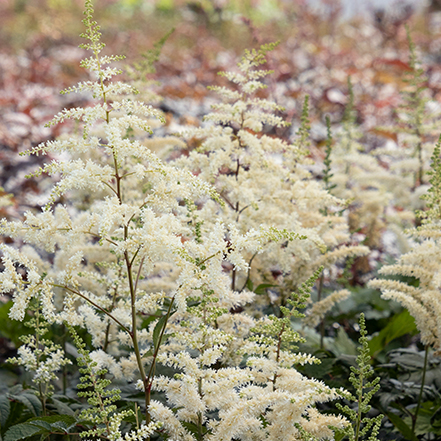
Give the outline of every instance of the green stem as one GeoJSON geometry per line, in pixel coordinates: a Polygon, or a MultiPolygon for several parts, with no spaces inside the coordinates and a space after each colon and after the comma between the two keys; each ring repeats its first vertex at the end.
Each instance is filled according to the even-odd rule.
{"type": "Polygon", "coordinates": [[[425,355],[421,385],[416,409],[412,419],[412,433],[415,437],[415,429],[419,411],[420,410],[423,392],[424,387],[428,361],[429,346],[427,345],[425,349],[425,355]]]}
{"type": "MultiPolygon", "coordinates": [[[[280,357],[281,348],[282,342],[282,337],[285,330],[286,325],[284,323],[278,335],[278,341],[276,355],[276,361],[278,364],[280,357]]],[[[276,371],[274,374],[273,381],[273,393],[276,389],[276,382],[279,375],[278,375],[276,371]]]]}
{"type": "Polygon", "coordinates": [[[238,292],[242,292],[246,287],[249,280],[250,280],[251,266],[253,260],[257,255],[258,253],[256,252],[251,258],[249,262],[248,261],[248,266],[247,277],[242,287],[238,292]]]}
{"type": "MultiPolygon", "coordinates": [[[[104,352],[106,352],[109,344],[109,340],[110,332],[111,322],[109,321],[106,327],[105,338],[104,342],[103,347],[104,352]]],[[[113,310],[115,306],[118,294],[118,285],[114,286],[114,290],[112,298],[112,304],[110,308],[110,311],[114,311],[113,310]]],[[[119,266],[118,277],[120,279],[122,275],[121,272],[121,266],[119,266]]]]}
{"type": "MultiPolygon", "coordinates": [[[[130,334],[132,341],[135,354],[139,371],[143,382],[146,384],[146,376],[143,364],[138,342],[137,331],[137,323],[136,300],[136,296],[135,287],[133,279],[132,267],[130,259],[126,250],[124,254],[127,270],[127,275],[129,284],[131,303],[132,329],[130,334]]],[[[146,421],[150,421],[150,417],[148,409],[149,403],[149,397],[146,389],[145,395],[146,415],[146,421]]],[[[128,231],[127,233],[128,228],[124,226],[124,234],[126,240],[128,231]]]]}
{"type": "MultiPolygon", "coordinates": [[[[320,322],[320,349],[323,350],[324,348],[324,344],[325,326],[325,322],[324,317],[320,322]]],[[[318,301],[319,303],[321,301],[321,297],[324,281],[324,272],[322,271],[319,281],[317,302],[318,301]]]]}
{"type": "MultiPolygon", "coordinates": [[[[36,352],[35,350],[36,356],[36,370],[38,370],[40,363],[40,355],[44,352],[40,348],[40,326],[39,315],[40,317],[39,311],[37,306],[35,313],[36,326],[35,329],[35,338],[36,336],[35,344],[36,352]]],[[[42,410],[43,416],[47,416],[46,407],[46,395],[41,382],[38,383],[39,394],[39,398],[41,402],[42,406],[42,410]]]]}
{"type": "MultiPolygon", "coordinates": [[[[152,388],[153,378],[155,374],[156,362],[159,350],[162,340],[171,312],[174,301],[174,296],[171,300],[166,315],[166,319],[160,333],[156,347],[154,349],[153,359],[147,376],[144,380],[147,407],[150,403],[151,389],[152,388]]],[[[146,424],[148,425],[151,421],[150,416],[147,411],[146,416],[146,424]]]]}
{"type": "MultiPolygon", "coordinates": [[[[62,332],[62,344],[64,353],[67,353],[67,334],[65,325],[64,322],[61,326],[62,332]]],[[[63,365],[62,380],[63,394],[65,395],[66,394],[67,384],[67,365],[65,364],[63,365]]]]}
{"type": "Polygon", "coordinates": [[[101,311],[108,316],[113,320],[125,331],[130,335],[131,335],[131,331],[110,313],[106,310],[81,293],[80,291],[76,290],[75,290],[64,285],[52,284],[53,287],[57,287],[62,288],[72,293],[77,295],[82,298],[88,302],[96,308],[101,311]]]}
{"type": "MultiPolygon", "coordinates": [[[[198,441],[202,441],[203,437],[202,422],[202,413],[200,412],[197,413],[198,419],[198,441]]],[[[203,396],[202,387],[202,378],[199,378],[198,381],[198,391],[199,395],[202,399],[203,396]]]]}
{"type": "Polygon", "coordinates": [[[361,424],[362,416],[363,392],[364,384],[364,378],[363,371],[360,367],[360,376],[358,388],[357,392],[358,400],[357,418],[356,423],[356,427],[354,441],[358,441],[360,433],[361,424]]]}

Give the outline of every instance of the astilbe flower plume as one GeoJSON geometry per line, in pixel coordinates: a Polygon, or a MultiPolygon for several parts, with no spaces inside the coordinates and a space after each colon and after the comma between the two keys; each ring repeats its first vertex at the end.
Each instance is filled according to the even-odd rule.
{"type": "MultiPolygon", "coordinates": [[[[93,350],[86,350],[74,331],[70,331],[78,347],[84,393],[91,407],[81,415],[93,428],[84,436],[101,436],[113,440],[147,440],[154,430],[163,438],[181,440],[297,440],[305,431],[325,440],[334,437],[329,424],[342,427],[347,423],[341,418],[322,415],[314,409],[314,404],[336,398],[341,394],[316,380],[305,378],[294,366],[314,361],[310,356],[293,352],[291,345],[298,337],[291,329],[290,317],[296,317],[297,302],[282,310],[286,318],[257,321],[243,310],[256,297],[251,290],[239,289],[224,268],[247,274],[251,256],[271,252],[270,262],[289,248],[282,265],[289,265],[290,271],[305,272],[292,258],[294,252],[306,258],[312,247],[325,245],[319,235],[321,220],[314,229],[282,220],[295,210],[285,202],[295,196],[304,216],[311,204],[318,209],[339,202],[310,179],[307,194],[300,189],[304,184],[275,162],[271,154],[285,149],[294,162],[301,149],[267,136],[255,136],[264,124],[285,125],[281,118],[271,113],[279,108],[273,103],[248,96],[263,86],[260,80],[268,72],[257,69],[270,46],[247,52],[239,66],[242,74],[224,74],[243,89],[247,102],[221,105],[209,118],[233,127],[213,127],[208,146],[225,144],[231,151],[213,161],[214,171],[205,168],[197,178],[191,171],[163,163],[148,147],[151,133],[149,121],[163,118],[157,110],[133,99],[134,87],[112,79],[121,71],[108,65],[122,60],[119,56],[103,56],[100,30],[93,18],[92,1],[86,0],[84,48],[92,54],[81,63],[94,78],[65,91],[87,91],[97,100],[93,106],[61,111],[48,125],[71,119],[77,121],[80,133],[49,141],[30,150],[28,154],[68,153],[34,173],[60,176],[42,213],[27,212],[23,221],[1,222],[0,232],[29,244],[19,250],[10,245],[1,245],[4,271],[0,273],[0,290],[14,293],[10,317],[21,321],[33,297],[43,304],[42,314],[48,322],[83,327],[91,336],[93,350]],[[133,381],[144,394],[145,423],[123,436],[119,425],[131,412],[115,408],[118,392],[109,388],[112,379],[133,381]],[[274,187],[269,199],[290,210],[279,212],[275,226],[260,202],[266,198],[264,190],[255,194],[251,181],[274,187]],[[234,159],[240,172],[229,179],[229,172],[220,175],[217,170],[234,159]],[[174,369],[175,377],[161,375],[161,365],[174,369]],[[41,248],[52,255],[48,263],[41,258],[41,248]],[[306,231],[312,235],[310,244],[303,249],[306,231]],[[240,191],[235,180],[251,183],[240,191]],[[268,174],[263,164],[273,167],[276,175],[268,174]],[[238,217],[249,219],[243,224],[231,221],[238,217]],[[27,268],[27,278],[23,278],[18,268],[27,268]],[[152,391],[160,395],[161,400],[151,400],[152,391]],[[211,185],[213,178],[219,192],[211,185]],[[231,210],[221,212],[226,204],[231,210]]],[[[195,165],[207,163],[207,155],[194,156],[195,165]]],[[[299,176],[309,176],[302,167],[293,166],[299,176]]],[[[222,90],[235,98],[238,92],[222,90]]],[[[340,241],[338,232],[332,240],[340,241]]]]}
{"type": "Polygon", "coordinates": [[[379,270],[380,275],[395,276],[403,276],[416,278],[419,282],[416,287],[403,281],[391,279],[375,279],[370,282],[370,286],[381,290],[383,298],[397,301],[407,308],[415,320],[416,325],[421,334],[421,340],[424,345],[432,347],[437,353],[441,353],[441,298],[439,289],[441,285],[441,262],[440,225],[441,221],[440,212],[441,177],[441,165],[440,161],[441,141],[441,136],[432,154],[432,167],[430,173],[430,187],[424,198],[427,202],[427,211],[421,211],[420,216],[422,220],[422,225],[409,231],[415,242],[411,250],[400,257],[396,263],[384,266],[379,270]]]}
{"type": "MultiPolygon", "coordinates": [[[[98,25],[93,19],[92,3],[87,0],[84,23],[87,29],[83,36],[88,42],[81,46],[93,54],[80,64],[91,72],[93,79],[70,88],[64,92],[88,91],[96,100],[96,104],[86,108],[75,108],[61,111],[48,125],[53,125],[71,119],[78,122],[79,135],[70,135],[35,146],[26,154],[67,153],[67,160],[54,160],[33,174],[60,175],[42,212],[27,212],[23,221],[1,221],[0,230],[2,234],[30,244],[20,250],[8,245],[1,245],[4,270],[0,274],[0,287],[3,292],[12,292],[14,303],[10,313],[11,318],[22,321],[31,298],[37,298],[43,305],[42,314],[48,322],[84,327],[91,334],[94,350],[90,355],[100,368],[107,366],[114,377],[128,379],[141,378],[147,387],[153,379],[146,374],[146,366],[152,366],[153,330],[162,317],[168,317],[175,310],[186,312],[188,296],[193,296],[203,286],[214,290],[219,297],[230,298],[232,306],[248,301],[232,294],[222,270],[222,259],[229,254],[223,225],[219,222],[208,232],[197,233],[187,222],[191,200],[218,197],[212,186],[190,173],[165,164],[140,141],[125,136],[130,128],[148,135],[151,131],[148,122],[152,119],[163,120],[161,114],[150,106],[132,99],[114,100],[118,96],[136,93],[132,86],[112,80],[121,70],[109,67],[109,63],[121,61],[121,57],[101,55],[104,46],[98,25]],[[140,315],[150,317],[150,328],[140,329],[140,315]],[[40,259],[39,248],[53,255],[49,263],[40,259]],[[122,354],[121,344],[133,351],[127,355],[122,354]],[[20,274],[19,267],[27,268],[26,280],[20,274]],[[171,267],[173,277],[167,277],[171,267]],[[202,245],[200,234],[206,239],[202,245]],[[85,201],[84,194],[91,196],[85,201]]],[[[274,234],[267,230],[255,233],[258,242],[274,234]]],[[[242,264],[240,251],[229,253],[238,266],[242,264]]],[[[150,395],[146,391],[146,413],[150,395]]]]}
{"type": "MultiPolygon", "coordinates": [[[[327,186],[313,178],[307,168],[310,125],[308,111],[308,98],[306,97],[301,118],[302,122],[292,143],[267,132],[289,125],[280,114],[284,109],[272,101],[259,95],[266,87],[265,78],[273,72],[260,68],[266,61],[267,54],[277,46],[273,42],[244,53],[236,71],[219,73],[233,84],[231,88],[217,86],[209,88],[217,93],[222,101],[212,106],[214,111],[205,116],[203,127],[188,130],[183,134],[185,138],[196,138],[201,140],[200,146],[190,152],[189,156],[177,159],[175,163],[197,172],[198,176],[213,184],[221,196],[223,206],[215,201],[203,201],[198,217],[205,228],[209,228],[215,218],[222,218],[232,232],[247,233],[269,225],[281,231],[292,231],[301,234],[303,240],[291,240],[268,241],[257,253],[252,241],[244,245],[243,253],[247,263],[246,272],[234,267],[230,271],[232,287],[237,291],[251,290],[263,284],[268,287],[273,285],[279,304],[283,305],[291,292],[299,286],[321,265],[327,269],[349,256],[365,255],[369,250],[361,245],[346,245],[349,238],[347,219],[339,215],[346,202],[331,195],[327,186]]],[[[263,302],[266,296],[260,296],[259,302],[263,302]]]]}
{"type": "Polygon", "coordinates": [[[38,387],[38,393],[42,406],[43,412],[46,413],[46,402],[53,394],[54,388],[52,382],[58,378],[56,373],[64,367],[72,362],[66,357],[62,347],[51,340],[44,337],[48,330],[48,324],[41,313],[41,306],[38,301],[32,300],[29,310],[32,315],[31,319],[26,322],[26,326],[35,330],[32,334],[19,336],[23,344],[17,349],[17,357],[9,358],[7,361],[24,367],[28,371],[33,371],[32,382],[38,387]]]}

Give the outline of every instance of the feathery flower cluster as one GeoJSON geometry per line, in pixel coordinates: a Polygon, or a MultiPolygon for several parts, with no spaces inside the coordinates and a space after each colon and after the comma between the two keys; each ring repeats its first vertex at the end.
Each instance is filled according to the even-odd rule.
{"type": "Polygon", "coordinates": [[[16,364],[23,367],[28,371],[34,371],[32,381],[38,388],[39,397],[44,411],[46,410],[46,402],[53,394],[53,389],[52,381],[58,378],[57,373],[65,366],[72,363],[66,356],[61,346],[44,337],[48,330],[48,324],[41,313],[41,305],[38,301],[32,300],[28,308],[33,314],[32,318],[25,325],[34,329],[34,335],[30,334],[20,336],[20,340],[24,343],[17,350],[18,357],[9,358],[7,362],[16,364]]]}
{"type": "Polygon", "coordinates": [[[381,290],[383,298],[396,300],[407,308],[415,320],[416,325],[421,334],[421,340],[424,345],[433,347],[437,353],[441,354],[441,297],[440,293],[441,283],[441,242],[440,227],[441,219],[440,215],[441,167],[440,157],[441,151],[441,137],[433,152],[430,187],[424,198],[427,202],[428,211],[422,213],[422,225],[410,231],[411,235],[415,238],[417,242],[408,253],[401,256],[395,264],[383,266],[379,274],[386,275],[400,275],[415,278],[420,282],[415,287],[402,281],[386,279],[377,279],[370,282],[371,286],[381,290]]]}
{"type": "MultiPolygon", "coordinates": [[[[314,404],[337,398],[342,393],[301,375],[293,366],[316,361],[310,356],[291,352],[299,337],[291,328],[290,317],[296,317],[299,300],[288,300],[281,310],[286,317],[257,321],[243,311],[255,297],[248,282],[259,282],[258,270],[278,264],[296,285],[301,282],[329,243],[338,247],[347,235],[345,226],[329,213],[325,219],[319,210],[342,203],[313,180],[300,180],[309,176],[303,165],[301,147],[259,133],[265,125],[284,126],[277,104],[251,96],[265,85],[260,80],[269,73],[256,68],[265,62],[265,54],[273,45],[246,52],[237,73],[224,75],[239,86],[238,94],[217,90],[234,102],[221,104],[206,119],[229,126],[199,129],[200,135],[207,138],[200,151],[190,155],[191,167],[183,160],[167,165],[145,144],[128,135],[135,128],[150,136],[150,121],[163,119],[155,109],[131,98],[135,88],[112,79],[120,70],[108,66],[122,57],[100,55],[104,47],[97,23],[93,19],[92,1],[86,0],[84,47],[93,55],[81,63],[97,80],[83,83],[64,92],[89,91],[97,101],[94,106],[61,111],[49,125],[72,119],[78,122],[80,135],[43,143],[28,153],[68,152],[68,159],[54,161],[36,172],[61,175],[42,213],[27,212],[24,222],[1,222],[1,232],[29,244],[19,251],[10,245],[0,245],[5,269],[0,275],[0,288],[15,297],[10,317],[21,321],[33,297],[43,304],[42,313],[48,322],[67,323],[78,348],[82,393],[91,406],[79,416],[93,426],[81,436],[105,437],[112,440],[140,440],[159,430],[167,437],[178,440],[260,440],[297,439],[307,430],[326,440],[334,436],[328,425],[345,426],[343,418],[324,416],[314,410],[314,404]],[[123,436],[119,424],[132,413],[116,409],[119,391],[107,389],[111,380],[104,375],[136,382],[137,389],[144,391],[145,423],[123,436]],[[72,326],[80,326],[91,334],[93,351],[87,351],[72,326]],[[176,373],[173,378],[155,374],[159,364],[171,367],[176,373]],[[53,254],[50,263],[44,263],[37,252],[40,247],[53,254]],[[283,155],[292,168],[280,165],[277,155],[283,155]],[[152,390],[162,395],[162,401],[151,401],[152,390]],[[197,178],[188,168],[201,168],[197,178]],[[59,203],[62,196],[68,205],[59,203]]],[[[22,349],[22,364],[29,368],[34,361],[31,354],[22,349]]]]}
{"type": "MultiPolygon", "coordinates": [[[[368,249],[364,246],[343,246],[349,239],[348,223],[337,213],[344,205],[344,201],[331,195],[326,185],[313,179],[306,168],[308,161],[306,157],[309,137],[308,98],[305,103],[301,126],[293,144],[265,133],[271,127],[282,127],[288,124],[277,114],[284,109],[270,100],[256,97],[255,92],[267,88],[263,81],[270,71],[259,69],[266,61],[266,53],[274,49],[275,44],[266,44],[258,50],[246,51],[238,67],[238,72],[220,72],[223,76],[233,83],[235,91],[224,87],[211,87],[223,99],[222,103],[213,105],[213,112],[205,116],[206,126],[187,130],[183,136],[201,138],[202,144],[187,156],[177,159],[174,163],[197,172],[198,176],[214,185],[223,200],[223,206],[206,201],[198,212],[198,216],[204,228],[211,228],[212,219],[222,218],[231,232],[233,228],[249,238],[249,232],[269,225],[282,231],[294,231],[300,234],[303,241],[269,240],[261,250],[253,249],[249,243],[243,249],[247,267],[235,266],[230,273],[233,289],[243,291],[263,283],[275,286],[279,303],[283,305],[291,292],[321,265],[329,267],[351,255],[367,255],[368,249]]],[[[259,301],[272,301],[260,295],[259,301]]]]}

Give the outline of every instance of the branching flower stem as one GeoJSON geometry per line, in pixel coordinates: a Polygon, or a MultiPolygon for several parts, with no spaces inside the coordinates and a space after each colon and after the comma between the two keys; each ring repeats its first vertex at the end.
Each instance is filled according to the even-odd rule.
{"type": "Polygon", "coordinates": [[[113,320],[125,331],[130,335],[131,331],[125,326],[109,312],[90,299],[84,295],[79,291],[71,288],[65,285],[53,284],[51,285],[54,287],[56,287],[64,289],[82,298],[88,302],[93,306],[108,316],[113,320]]]}

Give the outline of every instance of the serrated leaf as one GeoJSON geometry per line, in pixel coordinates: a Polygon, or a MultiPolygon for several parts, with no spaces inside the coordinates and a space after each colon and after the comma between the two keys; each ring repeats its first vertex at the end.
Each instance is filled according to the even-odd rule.
{"type": "Polygon", "coordinates": [[[39,427],[32,424],[26,423],[22,423],[11,427],[8,429],[4,437],[4,441],[15,441],[29,437],[41,433],[46,432],[39,427]]]}
{"type": "Polygon", "coordinates": [[[418,441],[418,439],[413,433],[410,427],[397,415],[389,412],[387,415],[389,419],[392,423],[405,438],[410,441],[418,441]]]}
{"type": "Polygon", "coordinates": [[[399,366],[409,370],[416,370],[423,369],[424,365],[424,352],[417,352],[404,348],[392,351],[389,354],[391,363],[399,365],[399,366]]]}
{"type": "Polygon", "coordinates": [[[143,357],[141,358],[152,356],[154,355],[154,352],[152,348],[151,348],[141,356],[143,357]]]}
{"type": "Polygon", "coordinates": [[[51,415],[53,416],[48,416],[32,418],[26,422],[48,430],[50,432],[55,432],[60,431],[68,432],[71,428],[75,426],[77,422],[73,416],[67,415],[51,415]]]}
{"type": "Polygon", "coordinates": [[[5,425],[10,413],[10,402],[6,395],[0,395],[0,427],[4,426],[5,425]]]}
{"type": "Polygon", "coordinates": [[[59,421],[51,424],[51,428],[56,431],[58,429],[65,432],[68,432],[70,428],[74,427],[75,425],[76,424],[71,425],[67,425],[66,423],[62,421],[59,421]]]}
{"type": "Polygon", "coordinates": [[[20,402],[26,406],[31,412],[33,414],[36,416],[40,415],[42,411],[42,406],[40,401],[35,395],[27,393],[22,393],[24,394],[9,394],[10,398],[20,402]]]}
{"type": "MultiPolygon", "coordinates": [[[[39,420],[32,421],[31,425],[32,424],[47,432],[51,432],[52,430],[51,424],[48,423],[48,422],[41,420],[37,419],[39,420]]],[[[28,422],[30,421],[32,420],[28,420],[28,422]]]]}
{"type": "Polygon", "coordinates": [[[16,394],[20,393],[23,389],[23,386],[20,384],[19,384],[12,386],[9,390],[9,394],[16,394]]]}
{"type": "Polygon", "coordinates": [[[52,402],[59,414],[74,416],[74,412],[68,405],[61,401],[53,397],[52,398],[52,402]]]}
{"type": "Polygon", "coordinates": [[[37,416],[42,414],[43,408],[40,400],[35,394],[31,393],[26,393],[26,391],[23,395],[22,393],[21,396],[25,397],[32,405],[35,410],[37,416]]]}

